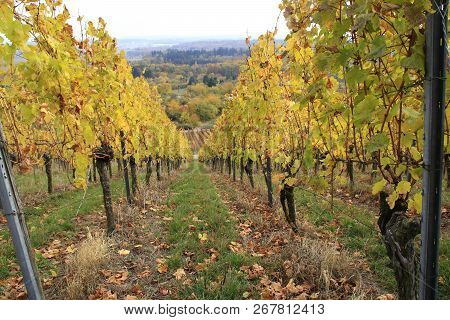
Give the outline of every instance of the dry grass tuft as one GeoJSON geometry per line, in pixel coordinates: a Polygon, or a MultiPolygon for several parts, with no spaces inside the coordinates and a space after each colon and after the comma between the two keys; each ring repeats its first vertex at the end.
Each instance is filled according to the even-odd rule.
{"type": "Polygon", "coordinates": [[[349,255],[345,250],[339,251],[332,245],[318,239],[306,239],[299,242],[295,242],[287,246],[284,251],[284,260],[289,262],[289,271],[286,277],[296,279],[298,283],[308,283],[314,285],[316,289],[320,294],[320,299],[346,299],[350,297],[361,299],[362,298],[368,298],[370,288],[365,288],[360,271],[355,265],[349,255]]]}
{"type": "Polygon", "coordinates": [[[76,253],[69,261],[67,267],[67,286],[66,290],[68,299],[82,299],[86,297],[95,290],[99,282],[99,272],[102,268],[109,260],[109,240],[103,235],[92,236],[90,233],[87,239],[83,242],[76,253]]]}

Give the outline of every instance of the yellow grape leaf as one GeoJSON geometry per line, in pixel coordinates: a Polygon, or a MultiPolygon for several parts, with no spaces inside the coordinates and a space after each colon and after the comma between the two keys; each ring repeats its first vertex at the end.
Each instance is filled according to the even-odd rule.
{"type": "Polygon", "coordinates": [[[411,209],[415,210],[418,214],[419,213],[422,211],[422,194],[420,193],[416,193],[410,200],[409,198],[408,208],[411,209]]]}
{"type": "Polygon", "coordinates": [[[285,181],[285,183],[289,186],[294,186],[297,181],[297,179],[292,177],[288,178],[285,181]]]}
{"type": "Polygon", "coordinates": [[[386,199],[391,210],[392,209],[395,207],[395,204],[399,196],[398,192],[396,191],[395,191],[386,199]]]}
{"type": "Polygon", "coordinates": [[[87,155],[77,152],[75,154],[75,169],[76,169],[75,173],[76,177],[74,181],[74,186],[77,188],[86,188],[86,175],[87,169],[90,163],[90,161],[87,155]]]}
{"type": "Polygon", "coordinates": [[[406,165],[402,164],[399,164],[397,168],[395,170],[396,175],[400,176],[402,174],[406,171],[406,165]]]}
{"type": "Polygon", "coordinates": [[[82,178],[76,178],[73,183],[74,187],[78,189],[85,189],[87,186],[86,180],[82,178]]]}
{"type": "Polygon", "coordinates": [[[381,166],[384,167],[387,165],[389,165],[391,163],[391,159],[387,157],[383,157],[382,159],[381,157],[381,166]]]}
{"type": "Polygon", "coordinates": [[[420,180],[422,173],[422,168],[420,167],[412,169],[408,172],[410,172],[412,178],[416,180],[420,180]]]}
{"type": "Polygon", "coordinates": [[[185,269],[180,268],[174,273],[173,274],[177,280],[180,280],[186,276],[186,274],[184,270],[185,269]]]}
{"type": "Polygon", "coordinates": [[[407,181],[401,181],[397,186],[396,191],[398,194],[403,195],[409,193],[411,189],[411,183],[407,181]]]}
{"type": "Polygon", "coordinates": [[[411,147],[410,150],[412,156],[415,161],[418,161],[422,159],[422,155],[420,153],[417,149],[416,147],[411,147]]]}
{"type": "Polygon", "coordinates": [[[208,235],[206,233],[202,233],[198,235],[198,237],[201,242],[205,242],[208,241],[208,235]]]}
{"type": "Polygon", "coordinates": [[[382,191],[386,185],[387,183],[388,182],[384,179],[374,184],[372,188],[372,194],[375,195],[382,191]]]}
{"type": "Polygon", "coordinates": [[[118,254],[122,256],[126,256],[130,254],[130,251],[128,250],[122,249],[118,251],[118,254]]]}

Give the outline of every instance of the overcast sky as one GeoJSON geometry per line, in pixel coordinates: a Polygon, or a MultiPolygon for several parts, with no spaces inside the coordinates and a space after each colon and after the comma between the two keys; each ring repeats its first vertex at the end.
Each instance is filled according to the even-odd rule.
{"type": "MultiPolygon", "coordinates": [[[[244,38],[247,33],[253,37],[265,32],[274,28],[279,12],[278,5],[281,0],[64,0],[72,15],[83,15],[86,19],[94,20],[101,16],[106,20],[110,34],[117,38],[240,38],[244,38]]],[[[281,18],[279,24],[279,37],[284,37],[286,33],[285,21],[281,18]]]]}

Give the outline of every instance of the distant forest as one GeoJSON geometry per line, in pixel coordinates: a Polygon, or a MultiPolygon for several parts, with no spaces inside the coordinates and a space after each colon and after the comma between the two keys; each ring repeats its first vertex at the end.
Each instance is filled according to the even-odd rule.
{"type": "Polygon", "coordinates": [[[153,63],[159,64],[164,63],[169,63],[177,65],[196,65],[194,64],[202,65],[214,63],[218,63],[231,58],[243,57],[248,55],[248,49],[224,48],[216,48],[210,50],[200,49],[202,50],[196,49],[183,50],[175,49],[169,49],[165,51],[153,51],[144,57],[144,59],[149,60],[153,63]]]}

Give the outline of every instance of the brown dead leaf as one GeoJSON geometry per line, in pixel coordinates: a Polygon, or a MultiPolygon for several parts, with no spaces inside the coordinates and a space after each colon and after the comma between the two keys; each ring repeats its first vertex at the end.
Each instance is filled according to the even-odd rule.
{"type": "Polygon", "coordinates": [[[160,294],[164,296],[167,296],[169,294],[169,290],[167,288],[161,287],[159,289],[160,294]]]}
{"type": "Polygon", "coordinates": [[[106,288],[102,287],[101,288],[97,288],[94,293],[90,294],[88,297],[89,300],[117,300],[117,294],[112,292],[111,290],[107,290],[106,288]]]}
{"type": "Polygon", "coordinates": [[[168,266],[165,259],[158,259],[156,260],[157,264],[157,270],[160,274],[164,274],[168,272],[168,266]]]}
{"type": "Polygon", "coordinates": [[[145,270],[137,274],[137,277],[140,279],[146,278],[151,275],[151,271],[149,269],[145,269],[145,270]]]}
{"type": "Polygon", "coordinates": [[[114,284],[118,284],[118,285],[122,284],[128,279],[128,275],[129,275],[128,271],[120,271],[115,274],[109,277],[107,281],[107,283],[114,284]]]}
{"type": "Polygon", "coordinates": [[[239,269],[242,271],[246,273],[249,280],[255,279],[259,277],[264,274],[264,268],[261,266],[257,264],[255,264],[251,266],[243,266],[239,269]]]}

